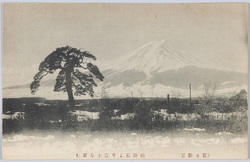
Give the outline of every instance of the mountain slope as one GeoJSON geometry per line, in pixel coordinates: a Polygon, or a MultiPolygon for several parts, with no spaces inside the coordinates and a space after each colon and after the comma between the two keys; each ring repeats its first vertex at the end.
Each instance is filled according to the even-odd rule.
{"type": "Polygon", "coordinates": [[[146,96],[151,96],[164,95],[164,96],[172,91],[177,91],[188,94],[189,93],[183,92],[188,90],[188,85],[192,83],[192,89],[197,91],[197,95],[202,91],[204,83],[210,81],[216,85],[218,90],[222,92],[237,91],[242,88],[246,88],[247,86],[248,75],[243,73],[230,71],[220,65],[216,65],[208,60],[205,56],[201,56],[187,53],[175,47],[165,40],[150,42],[137,49],[126,56],[116,61],[117,63],[112,65],[108,70],[104,71],[105,78],[104,82],[104,86],[111,94],[122,95],[127,94],[128,96],[133,92],[141,92],[145,91],[146,96]]]}
{"type": "Polygon", "coordinates": [[[161,84],[169,86],[182,88],[187,90],[188,86],[187,86],[190,82],[192,85],[193,89],[200,89],[203,85],[206,82],[210,81],[217,85],[219,89],[225,88],[227,84],[227,86],[242,86],[246,84],[247,82],[247,75],[243,73],[236,72],[224,71],[213,69],[209,69],[201,68],[194,66],[189,66],[182,68],[177,71],[175,70],[170,70],[163,72],[158,73],[154,73],[152,77],[149,79],[149,83],[152,84],[161,84]]]}

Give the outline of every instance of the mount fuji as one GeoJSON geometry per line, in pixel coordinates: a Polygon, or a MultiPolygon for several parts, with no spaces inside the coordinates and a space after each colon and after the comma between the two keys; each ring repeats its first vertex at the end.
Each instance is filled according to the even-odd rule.
{"type": "MultiPolygon", "coordinates": [[[[114,61],[102,72],[104,76],[104,82],[99,82],[98,87],[94,89],[96,98],[105,97],[104,95],[111,97],[166,97],[168,93],[171,96],[188,97],[189,93],[189,84],[192,84],[192,95],[198,97],[204,93],[204,83],[209,81],[217,86],[216,93],[223,95],[234,92],[238,92],[242,89],[247,89],[248,74],[229,70],[226,68],[212,62],[203,55],[195,55],[184,51],[165,40],[157,41],[150,42],[142,46],[125,56],[114,61]]],[[[48,80],[40,83],[45,87],[40,90],[41,97],[50,98],[60,98],[67,99],[67,95],[62,93],[51,93],[55,84],[55,80],[48,80]]],[[[26,94],[27,92],[30,96],[29,88],[29,84],[17,86],[2,89],[4,94],[22,94],[22,97],[31,97],[26,94]]],[[[81,98],[85,98],[88,96],[83,96],[81,98]]]]}
{"type": "Polygon", "coordinates": [[[178,49],[167,41],[165,40],[161,40],[163,41],[156,41],[150,42],[142,46],[124,57],[119,59],[117,64],[114,64],[111,68],[117,71],[134,70],[143,72],[148,75],[153,72],[161,72],[173,69],[177,70],[186,66],[194,66],[206,68],[221,69],[223,68],[218,65],[214,64],[208,61],[200,56],[188,53],[186,53],[180,49],[178,49]]]}
{"type": "Polygon", "coordinates": [[[131,95],[149,97],[164,97],[168,94],[179,95],[186,97],[189,95],[188,88],[189,84],[192,84],[193,95],[198,96],[202,93],[204,82],[210,82],[217,85],[217,93],[224,94],[234,92],[236,92],[243,88],[247,89],[247,74],[228,70],[224,67],[210,61],[203,56],[188,53],[172,45],[166,40],[156,41],[147,43],[124,57],[117,60],[115,64],[111,65],[110,68],[104,71],[105,78],[104,85],[105,89],[113,96],[129,96],[131,95]]]}

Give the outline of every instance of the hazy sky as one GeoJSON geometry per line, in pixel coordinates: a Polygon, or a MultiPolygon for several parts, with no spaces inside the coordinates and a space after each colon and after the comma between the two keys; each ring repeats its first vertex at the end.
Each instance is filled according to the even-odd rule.
{"type": "Polygon", "coordinates": [[[67,45],[78,48],[81,48],[91,52],[95,55],[100,63],[108,63],[116,59],[129,53],[147,42],[165,39],[177,47],[187,52],[203,56],[207,59],[224,66],[237,71],[247,72],[247,4],[185,4],[51,4],[33,4],[17,3],[15,4],[4,4],[3,9],[3,87],[27,83],[31,82],[34,74],[37,72],[38,65],[46,56],[57,48],[67,45]]]}

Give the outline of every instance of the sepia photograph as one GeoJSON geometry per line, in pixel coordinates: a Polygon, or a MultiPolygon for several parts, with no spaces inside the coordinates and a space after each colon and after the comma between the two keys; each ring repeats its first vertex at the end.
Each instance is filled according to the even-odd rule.
{"type": "Polygon", "coordinates": [[[2,145],[2,158],[6,160],[47,159],[186,159],[192,160],[197,159],[248,159],[248,3],[29,3],[25,3],[2,3],[2,145]]]}

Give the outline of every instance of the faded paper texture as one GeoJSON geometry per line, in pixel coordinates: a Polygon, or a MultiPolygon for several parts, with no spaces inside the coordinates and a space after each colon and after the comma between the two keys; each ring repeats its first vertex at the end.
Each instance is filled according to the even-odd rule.
{"type": "Polygon", "coordinates": [[[247,132],[248,122],[248,93],[248,5],[243,3],[159,4],[124,4],[50,3],[3,3],[3,49],[2,74],[3,109],[2,114],[3,128],[2,147],[3,159],[246,159],[248,154],[248,136],[247,132]]]}

